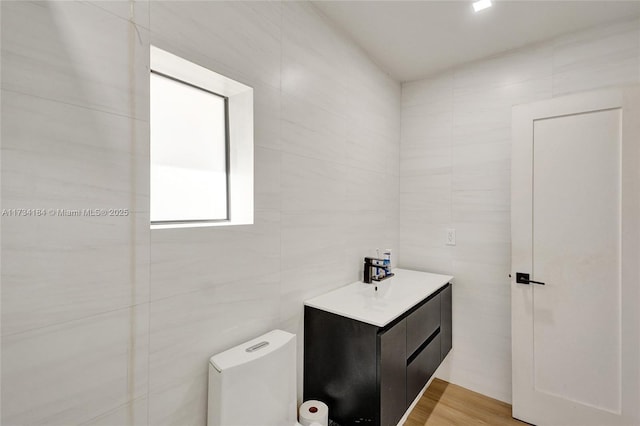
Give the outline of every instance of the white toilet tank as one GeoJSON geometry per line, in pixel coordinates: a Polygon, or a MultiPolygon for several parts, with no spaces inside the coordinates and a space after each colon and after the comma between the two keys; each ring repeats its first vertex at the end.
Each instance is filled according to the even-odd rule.
{"type": "Polygon", "coordinates": [[[297,403],[296,390],[296,335],[279,330],[274,330],[257,338],[211,357],[209,363],[208,420],[208,426],[296,426],[297,403]]]}

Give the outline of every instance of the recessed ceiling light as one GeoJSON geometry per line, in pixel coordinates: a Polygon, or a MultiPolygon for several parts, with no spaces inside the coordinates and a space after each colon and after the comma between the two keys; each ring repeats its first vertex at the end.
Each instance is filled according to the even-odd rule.
{"type": "Polygon", "coordinates": [[[474,12],[478,12],[492,6],[492,4],[491,0],[479,0],[473,3],[474,12]]]}

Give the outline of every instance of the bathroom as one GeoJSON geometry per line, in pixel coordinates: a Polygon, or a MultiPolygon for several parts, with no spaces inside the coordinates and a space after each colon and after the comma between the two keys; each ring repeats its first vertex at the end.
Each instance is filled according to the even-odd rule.
{"type": "MultiPolygon", "coordinates": [[[[453,348],[435,373],[437,378],[505,403],[512,404],[512,265],[512,107],[571,95],[640,84],[640,2],[495,2],[491,8],[475,13],[471,2],[165,1],[1,1],[1,265],[1,425],[205,426],[207,422],[208,360],[213,355],[277,328],[297,335],[297,403],[303,399],[304,301],[363,279],[363,258],[391,247],[391,267],[453,276],[453,348]],[[152,228],[150,213],[150,57],[151,45],[253,88],[253,181],[251,223],[237,225],[152,228]],[[115,213],[101,216],[63,214],[85,209],[106,209],[115,213]]],[[[629,235],[639,235],[637,217],[629,235]]],[[[637,203],[624,209],[638,212],[637,203]]]]}

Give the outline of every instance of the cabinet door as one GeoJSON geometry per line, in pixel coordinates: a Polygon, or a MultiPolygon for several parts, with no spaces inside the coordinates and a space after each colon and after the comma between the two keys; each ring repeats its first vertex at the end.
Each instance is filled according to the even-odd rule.
{"type": "Polygon", "coordinates": [[[380,360],[379,364],[380,390],[380,426],[395,426],[403,415],[407,407],[406,402],[406,361],[407,357],[406,350],[406,321],[404,320],[385,332],[379,335],[380,360]]]}
{"type": "Polygon", "coordinates": [[[452,287],[449,283],[440,294],[441,308],[440,334],[441,336],[441,360],[443,360],[452,347],[452,287]]]}
{"type": "Polygon", "coordinates": [[[322,401],[328,405],[331,419],[341,425],[375,425],[379,420],[378,394],[377,390],[379,375],[377,364],[379,354],[377,350],[379,342],[378,327],[306,306],[304,324],[304,400],[315,399],[322,401]]]}

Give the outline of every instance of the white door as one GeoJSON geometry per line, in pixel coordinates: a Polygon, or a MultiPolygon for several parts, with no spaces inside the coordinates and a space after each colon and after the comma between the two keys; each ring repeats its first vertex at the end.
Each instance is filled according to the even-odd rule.
{"type": "Polygon", "coordinates": [[[590,425],[607,426],[640,424],[640,93],[637,87],[631,87],[579,94],[516,107],[513,112],[512,191],[512,354],[513,416],[535,425],[590,425]],[[519,284],[516,273],[530,274],[521,278],[519,284]]]}

